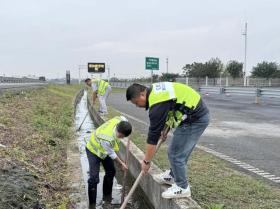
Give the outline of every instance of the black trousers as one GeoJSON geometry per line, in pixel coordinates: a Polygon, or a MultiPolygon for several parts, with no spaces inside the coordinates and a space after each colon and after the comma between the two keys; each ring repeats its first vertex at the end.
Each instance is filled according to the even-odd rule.
{"type": "Polygon", "coordinates": [[[103,182],[103,198],[111,198],[112,194],[112,190],[114,177],[116,173],[116,172],[113,160],[108,156],[104,159],[99,158],[99,157],[92,153],[86,148],[87,158],[88,156],[89,168],[89,174],[90,176],[88,180],[88,188],[89,202],[90,204],[94,204],[96,203],[97,189],[97,185],[99,182],[99,178],[100,164],[101,162],[103,166],[105,171],[105,174],[103,182]]]}

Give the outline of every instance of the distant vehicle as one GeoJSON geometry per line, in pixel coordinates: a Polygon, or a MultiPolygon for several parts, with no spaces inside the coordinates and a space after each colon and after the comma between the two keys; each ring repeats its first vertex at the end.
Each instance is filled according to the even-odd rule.
{"type": "Polygon", "coordinates": [[[39,79],[41,81],[46,81],[46,80],[45,76],[40,76],[39,79]]]}

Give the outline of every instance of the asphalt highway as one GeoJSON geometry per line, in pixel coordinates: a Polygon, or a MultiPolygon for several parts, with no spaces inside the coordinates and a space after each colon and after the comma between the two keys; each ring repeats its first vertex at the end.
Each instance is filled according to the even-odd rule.
{"type": "MultiPolygon", "coordinates": [[[[279,177],[280,175],[280,99],[268,99],[264,100],[259,104],[254,104],[254,98],[243,96],[228,96],[211,94],[202,96],[209,109],[211,117],[211,123],[201,138],[199,144],[249,164],[264,171],[279,177]]],[[[140,122],[142,121],[149,123],[148,112],[126,101],[124,93],[114,93],[109,96],[108,104],[118,110],[134,117],[140,121],[131,120],[133,124],[145,134],[148,132],[148,126],[140,122]]]]}

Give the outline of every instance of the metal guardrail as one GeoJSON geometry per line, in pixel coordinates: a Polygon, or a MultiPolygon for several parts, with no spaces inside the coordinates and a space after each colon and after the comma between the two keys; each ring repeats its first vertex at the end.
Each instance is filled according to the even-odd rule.
{"type": "Polygon", "coordinates": [[[209,93],[220,94],[220,88],[214,87],[199,87],[199,91],[202,93],[209,93]]]}
{"type": "Polygon", "coordinates": [[[261,91],[261,96],[266,97],[271,97],[280,98],[280,89],[274,89],[264,88],[259,90],[261,91]]]}
{"type": "Polygon", "coordinates": [[[42,81],[38,79],[28,78],[22,78],[8,77],[0,76],[0,83],[42,83],[42,81]]]}
{"type": "Polygon", "coordinates": [[[47,85],[47,83],[38,83],[32,82],[34,83],[0,83],[0,91],[4,90],[21,89],[31,88],[42,87],[47,85]]]}
{"type": "Polygon", "coordinates": [[[199,90],[201,93],[208,94],[212,93],[216,94],[235,95],[245,95],[255,97],[255,103],[259,103],[259,101],[261,97],[268,98],[280,98],[280,88],[261,88],[241,87],[200,87],[199,90]]]}
{"type": "Polygon", "coordinates": [[[110,82],[110,85],[113,87],[122,88],[126,88],[132,84],[132,82],[110,82]]]}
{"type": "MultiPolygon", "coordinates": [[[[176,82],[184,83],[189,85],[192,86],[213,86],[218,87],[222,86],[229,87],[243,87],[244,85],[244,78],[237,78],[233,79],[232,77],[230,77],[208,78],[206,75],[206,77],[200,78],[195,78],[191,77],[191,78],[182,77],[176,78],[176,82]]],[[[252,87],[263,87],[261,88],[268,87],[280,87],[280,78],[274,78],[270,79],[264,78],[255,78],[247,77],[246,81],[246,85],[252,87]]]]}
{"type": "Polygon", "coordinates": [[[255,96],[256,94],[256,89],[254,88],[246,88],[238,87],[240,88],[232,87],[228,87],[226,88],[222,88],[221,91],[222,91],[221,93],[229,94],[234,95],[242,95],[255,96]]]}
{"type": "MultiPolygon", "coordinates": [[[[263,88],[243,87],[219,87],[199,86],[198,91],[204,94],[212,94],[239,95],[245,95],[255,97],[255,103],[258,103],[261,97],[266,98],[280,98],[280,88],[263,88]]],[[[122,88],[126,88],[132,84],[134,82],[110,82],[110,83],[112,87],[122,88]]],[[[150,83],[141,83],[146,86],[150,86],[150,83]]]]}
{"type": "MultiPolygon", "coordinates": [[[[110,81],[110,85],[113,87],[120,88],[126,88],[128,87],[134,83],[138,83],[138,82],[117,82],[113,81],[115,82],[110,81]]],[[[152,85],[149,83],[139,83],[140,84],[141,84],[148,87],[148,86],[152,85]]]]}

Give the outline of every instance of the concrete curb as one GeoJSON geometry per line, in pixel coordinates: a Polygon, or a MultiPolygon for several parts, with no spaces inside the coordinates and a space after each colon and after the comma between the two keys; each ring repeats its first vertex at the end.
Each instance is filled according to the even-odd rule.
{"type": "MultiPolygon", "coordinates": [[[[88,203],[86,191],[86,186],[83,179],[82,172],[80,157],[80,155],[79,146],[75,136],[73,136],[71,140],[69,142],[67,149],[67,161],[69,170],[69,174],[71,174],[70,179],[68,186],[70,189],[69,195],[70,199],[72,205],[71,206],[76,209],[83,209],[88,208],[88,203]]],[[[84,89],[81,89],[76,95],[73,101],[74,111],[75,113],[76,111],[76,106],[77,104],[81,99],[84,93],[84,89]]],[[[73,132],[76,132],[75,128],[73,128],[73,132]]]]}
{"type": "MultiPolygon", "coordinates": [[[[167,187],[159,184],[154,180],[152,176],[163,171],[154,164],[152,164],[151,168],[148,174],[145,175],[141,180],[139,185],[145,193],[147,198],[153,206],[157,209],[202,209],[195,201],[190,198],[186,198],[174,199],[169,200],[161,198],[161,193],[168,188],[167,187]]],[[[144,154],[135,144],[131,142],[130,144],[129,161],[129,170],[133,177],[137,179],[137,177],[141,171],[141,166],[140,161],[144,158],[144,154]]],[[[88,97],[88,108],[91,116],[97,125],[104,123],[104,121],[93,107],[88,97]]],[[[125,158],[127,139],[121,141],[119,154],[122,159],[125,158]]]]}

